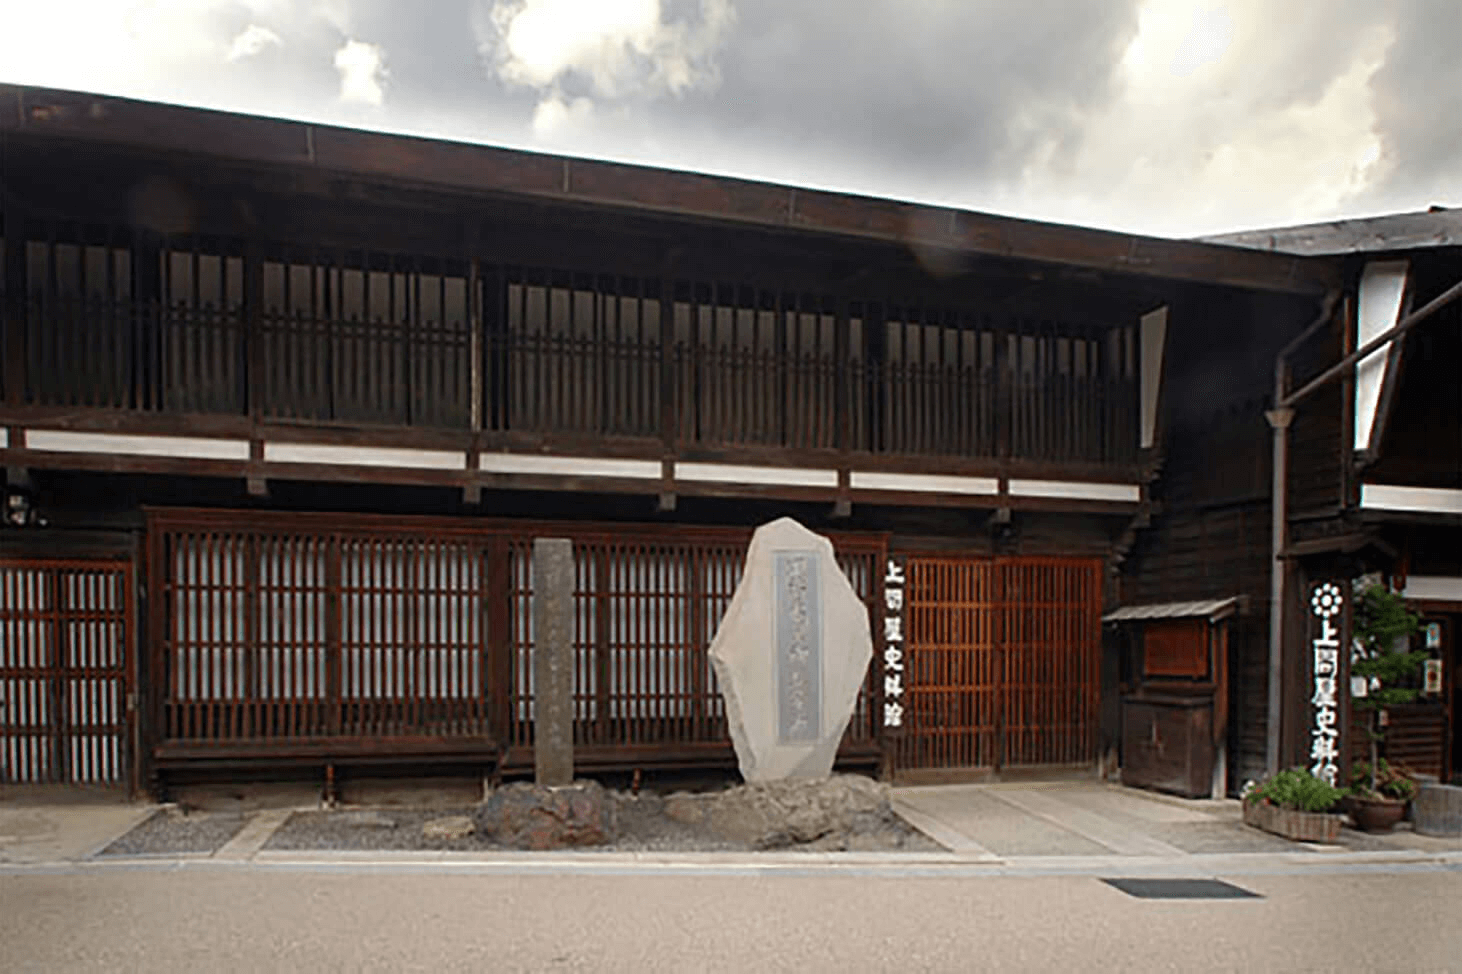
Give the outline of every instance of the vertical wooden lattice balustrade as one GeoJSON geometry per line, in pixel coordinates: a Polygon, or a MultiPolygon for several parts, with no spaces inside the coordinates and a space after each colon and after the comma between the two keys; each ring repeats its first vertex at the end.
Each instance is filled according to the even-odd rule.
{"type": "Polygon", "coordinates": [[[904,297],[790,291],[753,281],[673,280],[498,263],[466,252],[420,254],[187,234],[171,235],[36,219],[25,221],[22,244],[6,262],[7,340],[20,352],[9,397],[21,405],[185,416],[240,428],[245,420],[416,428],[517,440],[616,438],[620,451],[719,450],[848,451],[866,462],[885,457],[1008,458],[1044,463],[1130,465],[1137,459],[1137,327],[1130,321],[1090,320],[1076,308],[1058,321],[982,306],[977,294],[930,306],[904,297]]]}

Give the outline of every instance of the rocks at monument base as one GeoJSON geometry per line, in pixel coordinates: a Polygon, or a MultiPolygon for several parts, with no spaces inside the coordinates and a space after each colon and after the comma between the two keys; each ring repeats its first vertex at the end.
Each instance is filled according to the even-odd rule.
{"type": "Polygon", "coordinates": [[[884,844],[875,835],[899,820],[891,807],[887,786],[858,775],[840,775],[825,779],[792,779],[748,784],[717,793],[698,795],[680,793],[665,798],[664,815],[688,825],[704,825],[718,836],[763,850],[802,845],[825,848],[884,848],[884,844]]]}
{"type": "Polygon", "coordinates": [[[421,830],[423,838],[430,840],[455,840],[464,838],[472,834],[475,830],[475,824],[470,817],[458,815],[432,819],[422,824],[421,830]]]}
{"type": "Polygon", "coordinates": [[[477,812],[477,828],[484,834],[504,845],[526,850],[545,850],[600,845],[612,842],[616,835],[615,800],[597,782],[578,781],[568,786],[548,787],[525,783],[511,784],[495,790],[477,812]]]}
{"type": "Polygon", "coordinates": [[[872,651],[868,611],[837,564],[831,542],[787,517],[757,528],[748,550],[743,576],[713,640],[710,654],[727,708],[728,723],[743,778],[748,782],[827,777],[866,675],[872,651]]]}

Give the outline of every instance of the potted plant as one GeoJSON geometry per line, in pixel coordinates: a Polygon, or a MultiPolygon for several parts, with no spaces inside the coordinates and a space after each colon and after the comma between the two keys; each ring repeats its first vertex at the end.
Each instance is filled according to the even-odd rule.
{"type": "Polygon", "coordinates": [[[1379,757],[1374,765],[1364,762],[1357,762],[1352,766],[1351,786],[1347,800],[1348,809],[1358,828],[1371,832],[1390,831],[1403,816],[1406,804],[1416,796],[1419,786],[1411,776],[1391,765],[1384,757],[1379,757]]]}
{"type": "Polygon", "coordinates": [[[1407,610],[1401,596],[1375,583],[1364,590],[1358,602],[1354,628],[1355,650],[1351,666],[1352,677],[1364,682],[1364,695],[1352,695],[1355,708],[1369,713],[1368,728],[1370,760],[1354,765],[1348,806],[1358,828],[1368,831],[1388,831],[1403,817],[1406,802],[1417,792],[1414,780],[1385,763],[1379,752],[1386,733],[1388,707],[1415,701],[1419,691],[1408,684],[1424,664],[1427,652],[1410,650],[1410,638],[1419,628],[1419,618],[1407,610]]]}
{"type": "Polygon", "coordinates": [[[1248,790],[1242,801],[1244,823],[1292,840],[1318,842],[1332,842],[1337,838],[1344,816],[1330,813],[1344,795],[1343,791],[1332,786],[1302,767],[1279,772],[1248,790]]]}

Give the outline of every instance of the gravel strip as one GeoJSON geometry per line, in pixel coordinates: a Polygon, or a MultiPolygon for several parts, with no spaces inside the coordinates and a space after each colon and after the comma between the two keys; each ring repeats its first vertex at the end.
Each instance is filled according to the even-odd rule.
{"type": "Polygon", "coordinates": [[[371,810],[348,808],[294,813],[264,846],[269,850],[439,850],[468,851],[499,848],[496,844],[475,834],[459,839],[426,839],[422,833],[422,826],[429,821],[450,816],[472,814],[472,807],[417,809],[391,807],[371,810]]]}
{"type": "Polygon", "coordinates": [[[173,809],[164,809],[156,813],[102,850],[100,856],[136,856],[151,855],[212,854],[227,843],[246,823],[248,816],[237,813],[186,813],[173,809]]]}
{"type": "MultiPolygon", "coordinates": [[[[264,846],[270,850],[363,850],[478,851],[506,848],[483,835],[474,834],[456,839],[430,839],[423,836],[421,827],[429,821],[455,815],[474,816],[475,807],[420,809],[386,808],[295,812],[264,846]]],[[[577,849],[581,852],[748,852],[756,850],[747,843],[727,840],[705,827],[678,822],[663,815],[664,800],[649,794],[638,796],[620,795],[618,814],[619,837],[613,844],[577,849]]],[[[846,836],[837,836],[787,848],[782,851],[886,851],[941,852],[942,847],[897,818],[846,836]]]]}

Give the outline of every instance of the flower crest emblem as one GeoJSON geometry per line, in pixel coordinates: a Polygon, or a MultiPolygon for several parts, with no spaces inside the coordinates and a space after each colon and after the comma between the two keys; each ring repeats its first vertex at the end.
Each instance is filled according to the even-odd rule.
{"type": "Polygon", "coordinates": [[[1324,583],[1316,588],[1312,597],[1312,608],[1315,615],[1328,619],[1339,613],[1342,606],[1342,596],[1338,587],[1331,583],[1324,583]]]}

